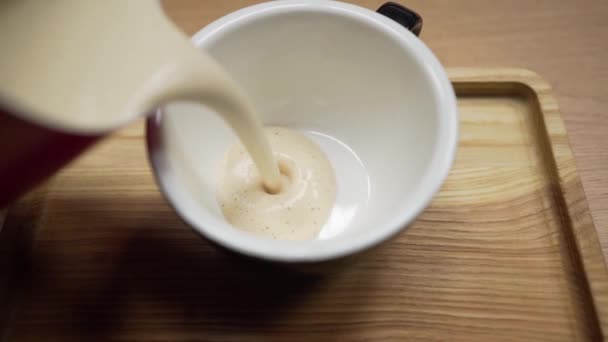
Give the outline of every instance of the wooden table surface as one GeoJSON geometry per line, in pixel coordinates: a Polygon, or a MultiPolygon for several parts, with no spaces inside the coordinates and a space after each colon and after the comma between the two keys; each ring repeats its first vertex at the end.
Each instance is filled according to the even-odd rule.
{"type": "MultiPolygon", "coordinates": [[[[463,0],[402,0],[401,3],[420,13],[424,20],[421,38],[426,42],[446,67],[466,66],[483,67],[507,66],[528,68],[538,73],[552,85],[563,115],[573,151],[605,256],[608,254],[608,0],[561,1],[555,0],[517,0],[513,1],[463,0]]],[[[164,0],[164,6],[169,14],[187,34],[192,34],[209,21],[242,7],[260,1],[164,0]]],[[[361,0],[352,2],[371,9],[377,9],[384,1],[361,0]]]]}

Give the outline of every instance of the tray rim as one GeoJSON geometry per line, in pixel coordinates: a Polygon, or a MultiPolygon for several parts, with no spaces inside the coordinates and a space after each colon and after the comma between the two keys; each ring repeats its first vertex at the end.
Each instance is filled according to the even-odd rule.
{"type": "Polygon", "coordinates": [[[559,205],[561,211],[565,211],[560,217],[570,221],[569,227],[572,231],[571,235],[574,239],[576,251],[572,258],[578,257],[585,277],[581,282],[586,286],[594,306],[597,323],[603,337],[607,339],[608,327],[608,271],[598,236],[578,170],[569,139],[558,104],[550,84],[536,72],[523,68],[497,68],[456,67],[447,69],[449,77],[455,88],[460,84],[469,84],[492,83],[506,87],[510,85],[516,85],[532,96],[532,100],[538,104],[541,119],[540,123],[544,139],[551,154],[545,157],[555,169],[558,188],[554,192],[554,196],[563,201],[563,205],[559,205]],[[567,176],[563,162],[556,158],[554,136],[558,131],[564,133],[568,150],[559,152],[562,154],[566,153],[573,164],[568,167],[570,171],[567,176]],[[573,198],[575,193],[580,191],[583,195],[583,200],[573,198]],[[576,203],[577,209],[576,213],[568,203],[576,203]],[[575,191],[563,191],[567,184],[575,191]],[[548,116],[551,120],[551,125],[547,125],[548,116]]]}

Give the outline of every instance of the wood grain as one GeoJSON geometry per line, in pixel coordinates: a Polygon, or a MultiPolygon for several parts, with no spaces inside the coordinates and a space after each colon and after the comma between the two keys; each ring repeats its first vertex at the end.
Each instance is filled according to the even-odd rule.
{"type": "Polygon", "coordinates": [[[395,239],[324,276],[304,275],[273,266],[258,264],[218,251],[194,233],[176,215],[159,194],[146,161],[141,124],[125,129],[99,145],[48,183],[10,208],[0,240],[0,273],[6,277],[0,286],[0,322],[4,337],[10,341],[123,340],[139,341],[240,340],[517,340],[546,341],[599,340],[607,330],[608,278],[597,238],[557,106],[547,84],[531,72],[515,69],[454,69],[449,72],[458,92],[461,117],[460,145],[455,166],[438,197],[413,226],[395,239]]]}
{"type": "MultiPolygon", "coordinates": [[[[552,85],[564,118],[578,167],[604,251],[608,256],[608,147],[608,72],[608,0],[523,0],[503,1],[469,0],[450,1],[446,0],[408,0],[400,2],[419,12],[425,18],[421,37],[447,67],[521,67],[533,70],[541,75],[552,85]]],[[[166,10],[179,26],[190,34],[216,18],[242,7],[260,1],[178,0],[163,0],[166,10]]],[[[352,2],[371,9],[378,8],[384,0],[357,0],[352,2]]]]}

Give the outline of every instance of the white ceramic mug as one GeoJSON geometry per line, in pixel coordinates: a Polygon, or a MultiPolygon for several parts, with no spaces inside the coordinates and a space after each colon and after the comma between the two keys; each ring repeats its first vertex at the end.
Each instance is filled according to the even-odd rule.
{"type": "MultiPolygon", "coordinates": [[[[272,240],[233,227],[224,218],[216,200],[216,181],[219,175],[219,166],[228,148],[236,139],[219,116],[203,108],[183,103],[168,106],[149,119],[147,129],[150,160],[162,191],[181,217],[206,238],[226,248],[252,257],[281,262],[320,262],[352,254],[382,242],[402,231],[423,211],[440,188],[450,169],[457,146],[458,118],[455,94],[445,71],[433,53],[411,32],[400,24],[384,15],[354,5],[330,1],[288,0],[265,3],[245,8],[219,19],[194,35],[193,42],[216,58],[249,95],[265,124],[285,126],[303,131],[320,144],[332,163],[336,174],[338,198],[329,220],[317,239],[308,241],[290,241],[272,240]]],[[[395,7],[385,8],[383,13],[393,17],[395,7]]],[[[419,20],[410,29],[419,32],[419,20]]]]}

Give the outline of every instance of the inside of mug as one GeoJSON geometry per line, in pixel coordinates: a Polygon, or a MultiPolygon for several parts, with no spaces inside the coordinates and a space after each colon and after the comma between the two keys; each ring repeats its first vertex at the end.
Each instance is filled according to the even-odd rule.
{"type": "MultiPolygon", "coordinates": [[[[327,242],[338,239],[343,242],[378,232],[412,214],[420,205],[436,178],[433,161],[438,158],[441,124],[437,85],[429,66],[398,36],[410,33],[384,24],[377,13],[326,6],[303,6],[296,8],[280,8],[217,23],[200,32],[194,39],[195,43],[218,60],[253,101],[264,124],[284,126],[304,131],[315,139],[326,152],[336,172],[338,197],[349,191],[349,182],[365,189],[349,196],[357,210],[344,229],[318,238],[327,242]],[[324,139],[334,139],[347,147],[359,160],[361,166],[345,165],[323,143],[324,139]]],[[[190,103],[175,103],[164,108],[162,135],[171,152],[167,157],[173,185],[194,209],[189,220],[202,225],[211,221],[226,224],[216,199],[216,186],[222,160],[236,138],[219,115],[205,108],[190,103]]],[[[413,35],[406,40],[415,40],[413,35]]]]}

